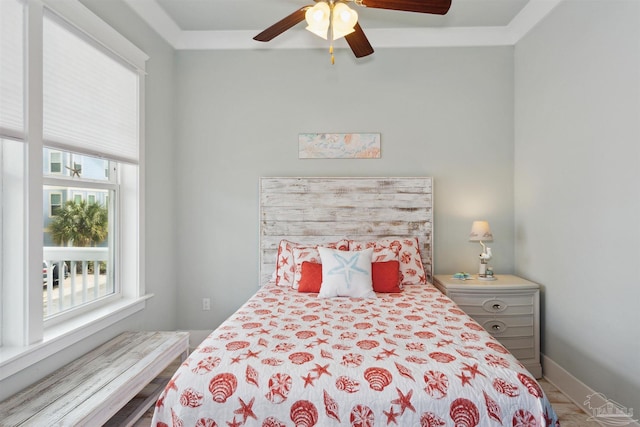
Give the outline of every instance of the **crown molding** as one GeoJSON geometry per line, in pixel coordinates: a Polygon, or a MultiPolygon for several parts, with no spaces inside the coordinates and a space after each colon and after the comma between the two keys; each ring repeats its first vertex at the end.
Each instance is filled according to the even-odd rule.
{"type": "Polygon", "coordinates": [[[557,6],[564,0],[530,0],[517,16],[515,16],[508,26],[511,37],[511,44],[515,44],[522,38],[540,22],[557,6]]]}
{"type": "MultiPolygon", "coordinates": [[[[530,0],[522,10],[508,25],[500,27],[459,27],[366,29],[366,36],[375,48],[457,47],[468,46],[505,46],[514,45],[564,0],[530,0]]],[[[268,43],[258,42],[252,39],[260,30],[250,31],[182,31],[156,0],[122,0],[127,4],[176,50],[236,50],[326,48],[328,42],[310,34],[302,29],[292,29],[268,43]]],[[[336,42],[335,48],[348,48],[346,42],[342,39],[336,42]]]]}

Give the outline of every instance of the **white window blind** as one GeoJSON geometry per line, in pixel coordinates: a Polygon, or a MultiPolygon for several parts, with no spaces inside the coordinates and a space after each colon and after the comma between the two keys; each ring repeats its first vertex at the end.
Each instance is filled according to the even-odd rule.
{"type": "Polygon", "coordinates": [[[139,96],[139,78],[136,71],[83,34],[63,21],[51,12],[46,12],[43,24],[43,136],[45,145],[77,152],[137,164],[139,157],[139,96]]]}
{"type": "Polygon", "coordinates": [[[0,1],[0,135],[22,139],[24,135],[24,82],[23,78],[24,38],[23,34],[24,22],[23,4],[16,0],[0,1]]]}

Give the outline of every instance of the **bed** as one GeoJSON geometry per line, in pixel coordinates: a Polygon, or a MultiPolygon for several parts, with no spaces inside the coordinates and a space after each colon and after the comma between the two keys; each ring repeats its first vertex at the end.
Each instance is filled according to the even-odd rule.
{"type": "Polygon", "coordinates": [[[260,273],[262,285],[252,297],[195,349],[174,375],[156,403],[152,426],[260,426],[264,427],[357,426],[542,426],[559,425],[556,415],[536,380],[505,348],[430,283],[433,274],[432,229],[432,180],[428,177],[395,178],[261,178],[260,185],[260,273]]]}

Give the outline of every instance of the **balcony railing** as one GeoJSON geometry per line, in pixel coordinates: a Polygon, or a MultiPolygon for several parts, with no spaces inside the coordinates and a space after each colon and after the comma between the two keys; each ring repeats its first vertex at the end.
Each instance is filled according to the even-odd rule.
{"type": "Polygon", "coordinates": [[[109,270],[104,268],[108,261],[108,248],[104,247],[44,247],[43,254],[44,258],[43,269],[43,305],[45,318],[84,304],[113,293],[113,281],[109,281],[107,274],[109,270]]]}

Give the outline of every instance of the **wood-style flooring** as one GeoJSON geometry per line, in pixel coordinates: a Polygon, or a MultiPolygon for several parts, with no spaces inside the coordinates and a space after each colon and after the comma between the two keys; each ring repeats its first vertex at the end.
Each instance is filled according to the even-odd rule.
{"type": "MultiPolygon", "coordinates": [[[[546,380],[542,379],[539,382],[557,414],[559,418],[562,427],[600,427],[600,425],[594,421],[588,421],[589,415],[584,412],[577,406],[570,401],[568,397],[563,394],[556,388],[546,380]]],[[[135,427],[150,427],[153,413],[153,408],[140,419],[136,422],[135,427]]]]}
{"type": "Polygon", "coordinates": [[[559,418],[562,427],[601,427],[600,424],[594,421],[589,421],[590,415],[585,412],[571,401],[567,396],[562,393],[554,386],[544,379],[540,379],[539,382],[559,418]]]}

